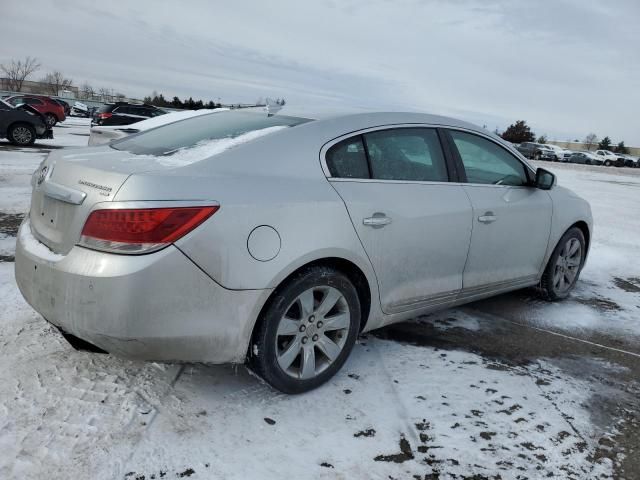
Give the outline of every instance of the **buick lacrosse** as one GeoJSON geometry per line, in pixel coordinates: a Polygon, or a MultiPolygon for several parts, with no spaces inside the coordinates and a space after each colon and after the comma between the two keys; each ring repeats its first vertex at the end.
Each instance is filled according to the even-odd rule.
{"type": "Polygon", "coordinates": [[[183,120],[98,147],[53,151],[33,175],[31,209],[19,231],[15,266],[18,285],[27,302],[69,339],[121,356],[145,360],[218,363],[244,362],[276,389],[293,394],[309,390],[330,379],[345,362],[359,333],[426,313],[533,285],[550,301],[565,298],[574,287],[587,257],[593,227],[589,203],[557,184],[553,173],[533,168],[509,143],[471,124],[449,118],[415,113],[371,113],[309,118],[237,110],[183,120]]]}

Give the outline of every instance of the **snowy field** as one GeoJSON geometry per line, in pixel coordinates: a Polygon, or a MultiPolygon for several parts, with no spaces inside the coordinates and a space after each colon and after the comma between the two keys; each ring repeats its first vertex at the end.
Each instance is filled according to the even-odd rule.
{"type": "Polygon", "coordinates": [[[16,229],[29,203],[29,177],[50,149],[87,145],[89,120],[71,118],[54,129],[55,140],[41,141],[33,148],[16,148],[0,140],[0,465],[0,479],[284,479],[435,479],[640,478],[640,399],[640,170],[542,163],[557,174],[560,182],[591,201],[596,224],[589,262],[571,299],[555,305],[541,301],[529,289],[401,324],[361,337],[345,367],[331,382],[315,391],[299,396],[279,395],[239,366],[170,365],[126,361],[110,356],[75,351],[64,339],[24,302],[14,282],[13,261],[16,229]]]}

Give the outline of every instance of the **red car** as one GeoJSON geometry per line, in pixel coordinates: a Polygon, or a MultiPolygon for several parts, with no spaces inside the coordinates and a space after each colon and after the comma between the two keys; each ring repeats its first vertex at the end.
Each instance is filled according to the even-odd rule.
{"type": "Polygon", "coordinates": [[[46,120],[47,126],[52,127],[58,122],[62,122],[66,119],[64,107],[57,103],[52,99],[46,96],[36,95],[15,95],[4,99],[7,102],[14,106],[17,106],[21,104],[28,104],[36,110],[44,115],[46,120]]]}

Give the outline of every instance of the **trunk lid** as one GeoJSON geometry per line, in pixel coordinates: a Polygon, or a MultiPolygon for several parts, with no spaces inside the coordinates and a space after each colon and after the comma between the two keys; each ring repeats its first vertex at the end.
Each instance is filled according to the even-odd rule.
{"type": "Polygon", "coordinates": [[[30,214],[31,228],[35,237],[56,253],[66,255],[79,240],[81,231],[92,208],[96,203],[112,201],[118,190],[132,173],[166,168],[150,159],[111,149],[107,147],[99,147],[74,150],[63,150],[51,153],[34,174],[32,180],[33,189],[30,214]]]}

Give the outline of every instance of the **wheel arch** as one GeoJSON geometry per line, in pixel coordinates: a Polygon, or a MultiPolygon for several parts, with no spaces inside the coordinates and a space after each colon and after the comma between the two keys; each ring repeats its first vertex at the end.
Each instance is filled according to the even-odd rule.
{"type": "Polygon", "coordinates": [[[317,266],[328,267],[336,270],[347,276],[356,289],[361,307],[361,323],[359,327],[360,331],[364,329],[369,319],[371,310],[372,290],[370,283],[366,275],[362,269],[352,261],[345,258],[332,256],[320,258],[310,261],[298,267],[281,280],[268,297],[261,308],[252,328],[247,354],[250,355],[254,336],[264,319],[264,314],[274,300],[282,286],[301,271],[308,268],[317,266]]]}
{"type": "Polygon", "coordinates": [[[580,220],[571,225],[565,232],[572,228],[576,227],[576,228],[580,229],[583,234],[585,241],[586,251],[589,252],[591,236],[588,224],[584,220],[580,220]]]}
{"type": "Polygon", "coordinates": [[[4,136],[8,139],[11,131],[14,127],[21,125],[23,125],[31,129],[33,133],[34,137],[34,142],[37,138],[37,134],[36,127],[32,124],[27,121],[23,120],[16,120],[8,125],[7,125],[4,136]]]}

